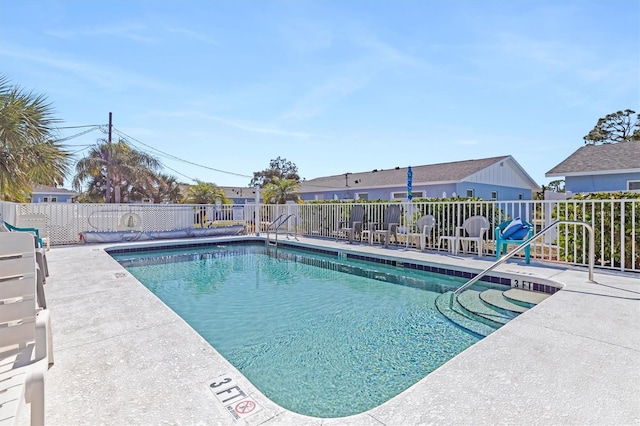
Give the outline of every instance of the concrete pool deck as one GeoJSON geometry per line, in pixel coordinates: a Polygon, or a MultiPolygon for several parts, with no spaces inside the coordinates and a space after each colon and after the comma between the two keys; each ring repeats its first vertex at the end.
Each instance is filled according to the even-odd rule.
{"type": "MultiPolygon", "coordinates": [[[[564,284],[565,288],[463,352],[390,401],[364,413],[340,419],[317,419],[290,412],[271,402],[192,329],[109,256],[103,249],[117,244],[54,247],[47,254],[50,273],[45,289],[52,320],[55,364],[46,375],[46,421],[48,425],[104,424],[108,425],[191,424],[214,425],[338,425],[507,424],[530,425],[542,424],[617,425],[640,424],[640,275],[596,271],[595,283],[587,282],[587,270],[540,263],[525,264],[514,260],[501,265],[496,271],[521,273],[530,277],[551,280],[564,284]],[[235,421],[208,386],[222,375],[228,375],[259,405],[253,414],[235,421]]],[[[400,257],[482,270],[491,264],[493,258],[415,251],[301,238],[302,243],[379,255],[400,257]]],[[[29,424],[28,408],[23,406],[20,424],[29,424]]]]}

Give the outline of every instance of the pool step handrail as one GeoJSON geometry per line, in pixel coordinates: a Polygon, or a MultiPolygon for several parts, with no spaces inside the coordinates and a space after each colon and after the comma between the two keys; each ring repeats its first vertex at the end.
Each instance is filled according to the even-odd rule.
{"type": "MultiPolygon", "coordinates": [[[[275,245],[277,248],[278,238],[278,231],[280,227],[287,223],[290,218],[295,217],[295,214],[289,214],[287,215],[283,213],[276,218],[273,222],[271,222],[267,228],[267,239],[266,241],[268,245],[275,245]],[[274,230],[275,236],[275,242],[271,242],[269,230],[274,230]]],[[[294,237],[297,241],[297,235],[294,234],[294,237]]],[[[288,239],[288,234],[287,237],[288,239]]]]}
{"type": "Polygon", "coordinates": [[[477,275],[453,292],[456,297],[477,282],[485,275],[507,260],[535,240],[560,224],[568,224],[581,225],[587,229],[589,233],[589,253],[588,276],[588,281],[593,282],[595,249],[594,229],[591,225],[583,221],[565,220],[557,220],[546,227],[531,237],[503,256],[477,275]]]}

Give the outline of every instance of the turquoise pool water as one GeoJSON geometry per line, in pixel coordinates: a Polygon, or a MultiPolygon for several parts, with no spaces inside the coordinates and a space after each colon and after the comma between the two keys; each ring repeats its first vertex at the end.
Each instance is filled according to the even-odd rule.
{"type": "Polygon", "coordinates": [[[186,321],[271,400],[294,412],[317,417],[340,417],[359,413],[375,407],[395,396],[479,339],[456,327],[436,310],[434,303],[439,293],[459,287],[461,279],[422,272],[402,270],[402,276],[398,276],[398,268],[279,248],[276,256],[268,254],[264,245],[230,245],[202,248],[112,255],[134,276],[186,321]]]}

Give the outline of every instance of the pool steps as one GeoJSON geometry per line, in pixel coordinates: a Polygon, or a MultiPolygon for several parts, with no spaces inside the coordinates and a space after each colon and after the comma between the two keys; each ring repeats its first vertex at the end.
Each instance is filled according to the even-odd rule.
{"type": "Polygon", "coordinates": [[[504,291],[496,289],[484,289],[480,290],[470,289],[462,293],[456,298],[453,292],[447,292],[439,296],[436,300],[436,307],[445,317],[458,326],[480,337],[485,337],[509,321],[547,298],[549,294],[519,289],[509,289],[504,291]]]}

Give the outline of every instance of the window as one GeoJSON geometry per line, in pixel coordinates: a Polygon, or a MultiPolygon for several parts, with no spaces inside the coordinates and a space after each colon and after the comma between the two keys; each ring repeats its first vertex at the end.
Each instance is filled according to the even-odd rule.
{"type": "Polygon", "coordinates": [[[496,191],[492,191],[491,194],[491,199],[493,200],[497,200],[498,194],[498,192],[496,191]]]}
{"type": "Polygon", "coordinates": [[[474,189],[467,189],[466,191],[466,195],[469,199],[470,198],[474,197],[474,193],[475,193],[474,189]]]}
{"type": "MultiPolygon", "coordinates": [[[[406,200],[407,198],[407,192],[393,192],[391,195],[392,200],[406,200]]],[[[424,196],[424,191],[412,191],[412,198],[423,198],[424,196]]]]}
{"type": "Polygon", "coordinates": [[[43,197],[43,202],[49,202],[49,197],[43,197]]]}
{"type": "Polygon", "coordinates": [[[391,194],[391,198],[394,199],[406,199],[407,197],[407,192],[394,192],[391,194]]]}
{"type": "Polygon", "coordinates": [[[368,201],[368,193],[356,193],[355,195],[355,199],[358,200],[368,201]]]}
{"type": "Polygon", "coordinates": [[[51,197],[51,202],[57,202],[57,197],[51,197]]]}
{"type": "Polygon", "coordinates": [[[524,195],[521,193],[519,193],[518,196],[518,200],[522,200],[524,199],[524,195]]]}
{"type": "Polygon", "coordinates": [[[628,181],[627,184],[627,189],[631,191],[633,191],[640,190],[640,181],[628,181]]]}

